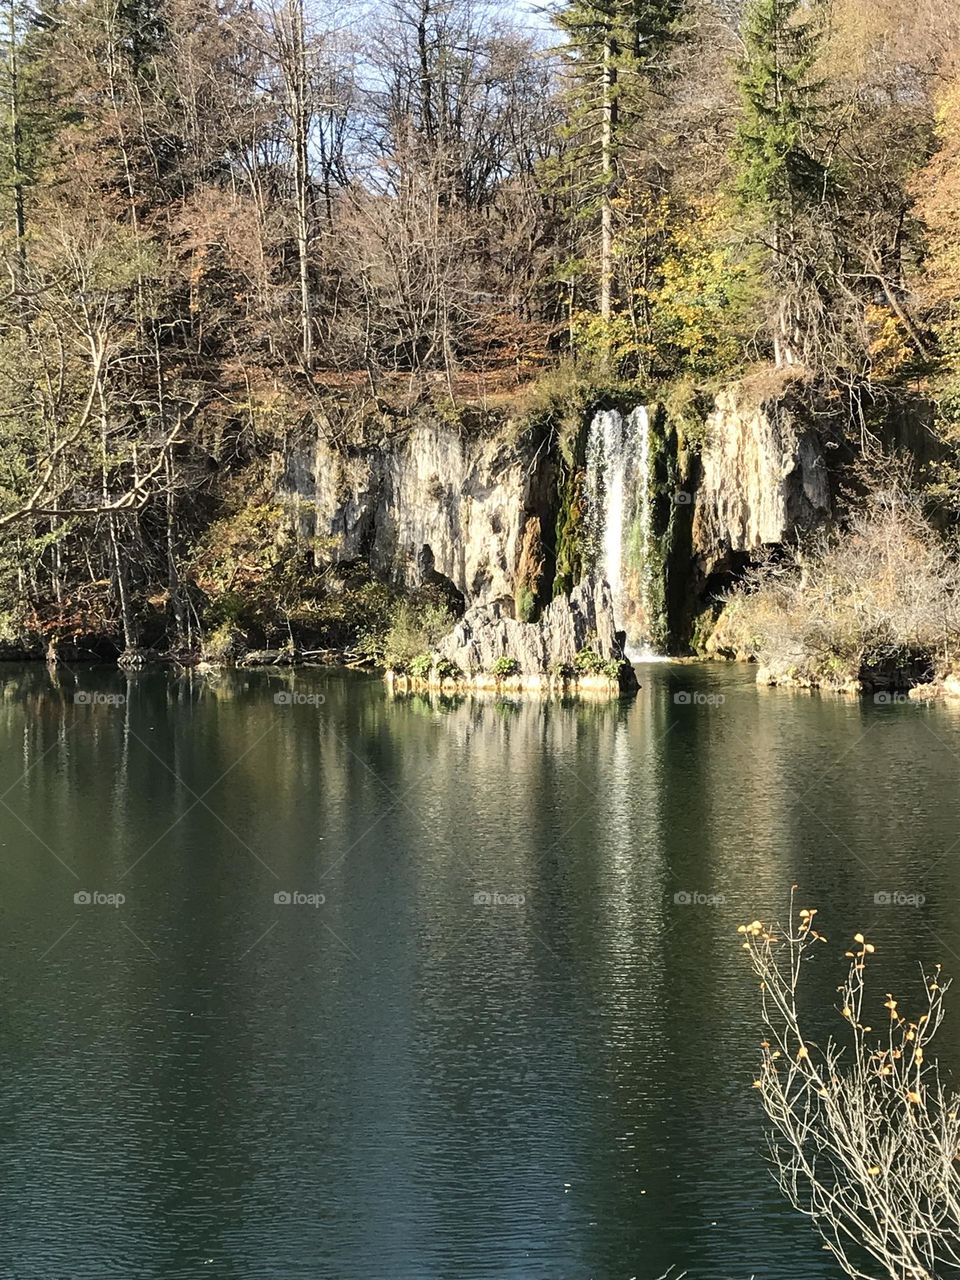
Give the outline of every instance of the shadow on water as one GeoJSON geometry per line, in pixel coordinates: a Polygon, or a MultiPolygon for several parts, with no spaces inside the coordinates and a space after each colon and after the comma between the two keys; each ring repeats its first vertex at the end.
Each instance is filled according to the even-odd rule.
{"type": "MultiPolygon", "coordinates": [[[[833,1275],[808,1228],[782,1205],[763,1165],[763,1134],[750,1085],[756,1054],[755,992],[737,944],[736,924],[781,910],[795,880],[828,934],[813,980],[821,1005],[833,1000],[847,935],[861,928],[877,942],[877,997],[914,979],[917,959],[960,972],[957,890],[960,714],[946,707],[892,706],[757,688],[742,667],[642,666],[640,695],[624,703],[417,697],[390,700],[376,678],[327,671],[190,673],[0,667],[0,852],[3,872],[4,966],[0,995],[0,1274],[32,1277],[397,1277],[654,1279],[672,1264],[702,1279],[833,1275]]],[[[956,1017],[945,1028],[944,1053],[956,1062],[956,1017]]]]}

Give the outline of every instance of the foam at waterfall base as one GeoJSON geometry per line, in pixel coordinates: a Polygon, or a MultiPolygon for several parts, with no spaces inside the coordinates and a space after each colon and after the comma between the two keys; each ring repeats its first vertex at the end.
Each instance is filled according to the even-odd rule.
{"type": "Polygon", "coordinates": [[[670,657],[655,651],[647,645],[636,646],[626,645],[624,649],[624,655],[629,662],[634,665],[648,663],[666,663],[671,661],[670,657]]]}

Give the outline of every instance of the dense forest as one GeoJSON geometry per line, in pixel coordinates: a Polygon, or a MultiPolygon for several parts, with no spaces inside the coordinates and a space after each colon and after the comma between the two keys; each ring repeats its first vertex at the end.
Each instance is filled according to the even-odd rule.
{"type": "Polygon", "coordinates": [[[951,439],[960,408],[960,10],[938,0],[568,0],[546,13],[463,0],[383,0],[362,8],[307,6],[303,0],[9,0],[4,24],[0,97],[0,244],[6,277],[0,314],[0,638],[56,645],[64,636],[113,636],[117,650],[154,646],[187,652],[234,611],[293,599],[322,626],[374,630],[390,617],[391,593],[374,582],[353,584],[349,616],[323,592],[324,547],[287,554],[263,461],[305,430],[344,439],[370,414],[401,414],[417,403],[452,417],[477,400],[540,404],[608,384],[689,395],[760,366],[801,369],[829,394],[876,397],[919,388],[938,405],[936,431],[951,439]]]}

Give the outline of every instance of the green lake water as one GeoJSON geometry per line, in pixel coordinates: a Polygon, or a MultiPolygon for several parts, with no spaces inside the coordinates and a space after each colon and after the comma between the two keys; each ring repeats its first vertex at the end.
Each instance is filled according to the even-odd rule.
{"type": "MultiPolygon", "coordinates": [[[[875,703],[756,688],[748,667],[647,665],[637,699],[616,704],[389,698],[377,678],[324,671],[123,675],[111,669],[0,666],[0,1277],[18,1280],[381,1280],[655,1280],[672,1265],[699,1280],[819,1280],[836,1275],[810,1229],[781,1200],[764,1162],[763,1126],[751,1083],[757,1053],[756,988],[738,944],[737,923],[783,911],[793,881],[828,935],[812,980],[828,997],[841,977],[846,939],[860,928],[877,944],[876,1002],[913,979],[918,959],[960,974],[960,708],[875,703]]],[[[960,1065],[955,1015],[941,1033],[944,1065],[960,1065]]]]}

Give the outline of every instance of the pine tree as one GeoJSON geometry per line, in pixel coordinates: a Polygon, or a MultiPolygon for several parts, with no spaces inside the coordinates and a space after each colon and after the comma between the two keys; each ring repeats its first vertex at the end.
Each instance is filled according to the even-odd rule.
{"type": "Polygon", "coordinates": [[[595,185],[596,194],[590,202],[590,210],[599,209],[601,240],[599,282],[599,307],[601,318],[609,321],[613,312],[614,242],[614,203],[622,171],[623,144],[634,125],[643,87],[655,81],[664,71],[666,54],[679,38],[686,0],[570,0],[554,19],[566,38],[566,52],[576,85],[572,123],[578,139],[589,182],[595,185]]]}
{"type": "Polygon", "coordinates": [[[774,340],[777,364],[794,364],[806,347],[801,285],[805,274],[802,245],[804,224],[825,204],[830,191],[830,173],[817,155],[825,124],[823,88],[815,73],[819,34],[815,18],[806,16],[804,0],[753,0],[745,12],[743,36],[745,47],[739,83],[744,114],[737,133],[736,154],[739,171],[737,190],[741,202],[767,232],[772,259],[771,271],[778,311],[774,340]]]}
{"type": "Polygon", "coordinates": [[[57,125],[57,106],[50,76],[48,15],[22,0],[7,0],[0,33],[0,190],[0,245],[12,241],[12,269],[19,280],[26,270],[27,240],[33,194],[45,154],[57,125]]]}

